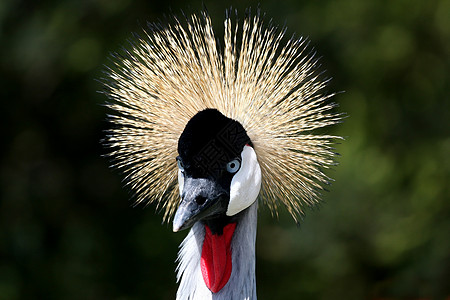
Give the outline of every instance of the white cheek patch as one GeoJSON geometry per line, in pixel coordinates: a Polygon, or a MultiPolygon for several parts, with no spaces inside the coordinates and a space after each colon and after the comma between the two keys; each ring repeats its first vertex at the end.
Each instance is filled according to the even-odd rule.
{"type": "Polygon", "coordinates": [[[184,187],[184,176],[180,169],[178,169],[178,179],[179,193],[181,197],[184,187]]]}
{"type": "Polygon", "coordinates": [[[259,193],[261,185],[261,172],[254,149],[249,146],[244,146],[244,149],[241,154],[242,161],[240,169],[234,176],[231,182],[230,191],[230,199],[226,214],[231,216],[236,214],[253,204],[259,193]]]}

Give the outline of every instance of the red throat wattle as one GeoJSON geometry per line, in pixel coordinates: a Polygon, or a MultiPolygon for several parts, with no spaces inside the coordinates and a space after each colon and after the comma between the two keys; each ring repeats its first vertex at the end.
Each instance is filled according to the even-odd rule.
{"type": "Polygon", "coordinates": [[[201,260],[201,270],[204,281],[206,285],[213,293],[217,293],[225,286],[229,279],[232,271],[231,244],[231,240],[236,227],[236,223],[229,223],[223,229],[223,234],[213,234],[208,226],[205,224],[205,236],[202,249],[201,260]]]}

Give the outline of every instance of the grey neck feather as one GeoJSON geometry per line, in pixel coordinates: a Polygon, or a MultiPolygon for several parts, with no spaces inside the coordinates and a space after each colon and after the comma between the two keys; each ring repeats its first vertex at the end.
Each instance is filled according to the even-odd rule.
{"type": "Polygon", "coordinates": [[[232,272],[228,283],[217,293],[212,293],[207,287],[203,279],[200,268],[200,261],[203,242],[205,232],[204,225],[198,222],[194,225],[181,245],[178,257],[177,280],[180,284],[177,293],[177,300],[205,300],[209,299],[214,300],[256,300],[255,256],[255,248],[257,221],[257,200],[250,207],[243,211],[242,218],[239,219],[231,242],[232,258],[232,272]]]}

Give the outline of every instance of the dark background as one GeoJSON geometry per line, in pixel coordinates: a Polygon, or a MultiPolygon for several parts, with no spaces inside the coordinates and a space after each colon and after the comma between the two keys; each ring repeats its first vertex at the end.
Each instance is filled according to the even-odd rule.
{"type": "MultiPolygon", "coordinates": [[[[350,0],[292,1],[261,1],[260,7],[275,23],[287,25],[289,35],[294,32],[310,38],[328,75],[333,77],[329,91],[346,91],[334,98],[349,116],[334,132],[347,138],[338,148],[340,165],[329,173],[336,180],[317,209],[309,209],[299,229],[283,210],[278,220],[272,219],[267,209],[261,209],[257,243],[257,278],[259,299],[449,299],[450,295],[450,76],[450,1],[372,1],[350,0]]],[[[97,81],[110,52],[119,50],[133,32],[139,32],[147,21],[156,21],[172,11],[179,14],[180,9],[198,12],[202,7],[202,1],[166,1],[96,0],[21,1],[1,0],[0,5],[0,93],[1,97],[0,234],[0,299],[174,299],[177,287],[174,272],[177,247],[187,232],[172,233],[170,224],[162,224],[162,214],[155,214],[155,206],[133,208],[129,193],[122,186],[120,173],[108,169],[108,161],[100,156],[106,152],[99,143],[109,125],[105,121],[104,96],[96,92],[102,88],[97,81]]],[[[245,7],[258,5],[249,1],[232,1],[225,4],[204,0],[218,32],[222,32],[225,7],[234,6],[243,18],[245,7]]]]}

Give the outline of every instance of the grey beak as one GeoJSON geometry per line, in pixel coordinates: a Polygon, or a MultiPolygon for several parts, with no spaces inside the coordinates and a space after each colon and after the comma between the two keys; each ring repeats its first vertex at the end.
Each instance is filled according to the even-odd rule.
{"type": "Polygon", "coordinates": [[[203,178],[194,178],[186,177],[184,184],[184,188],[180,205],[177,210],[173,222],[173,231],[176,232],[190,227],[197,221],[225,212],[227,208],[229,195],[227,193],[218,183],[211,179],[203,178]]]}

